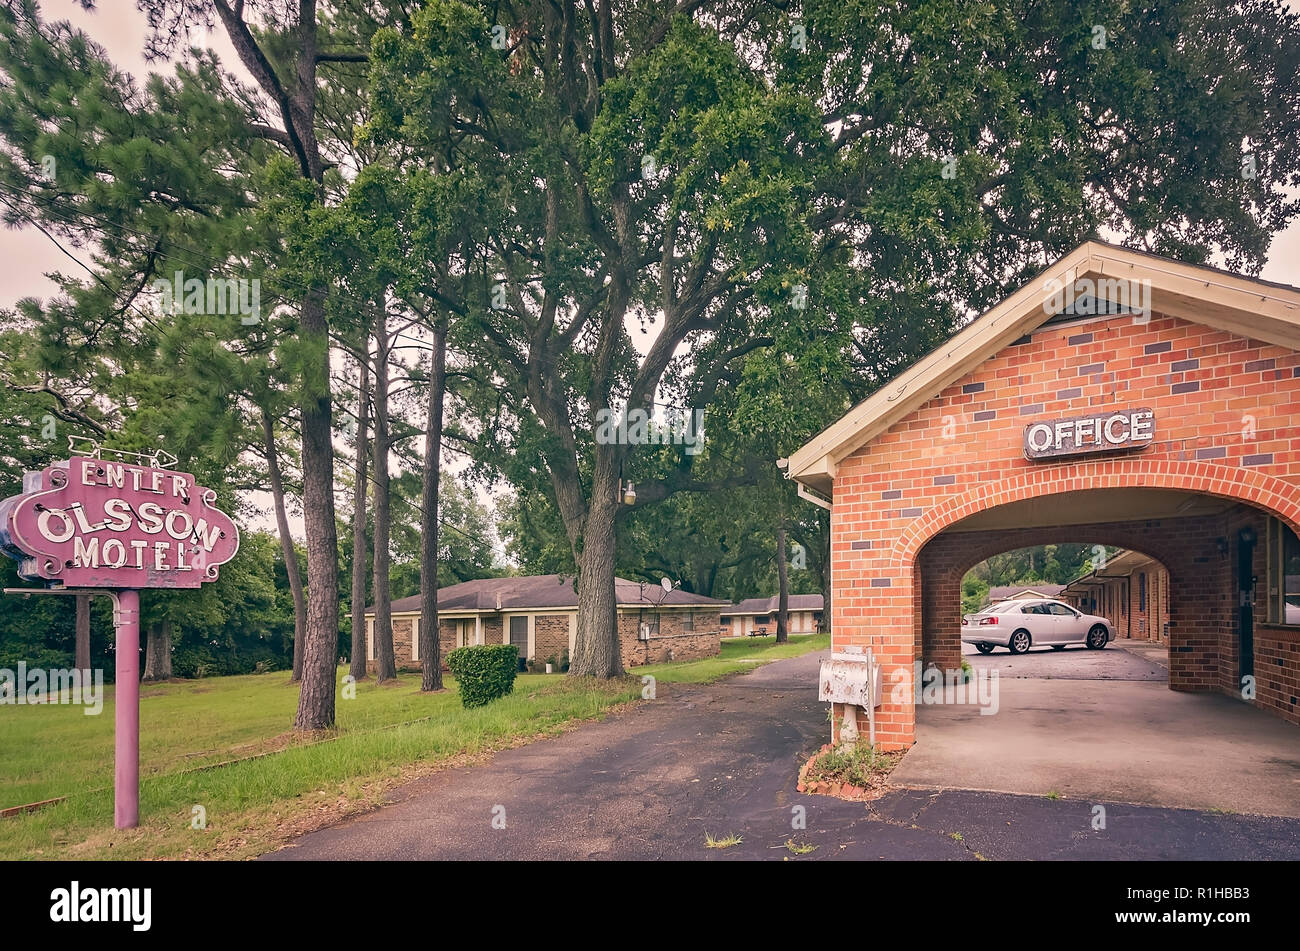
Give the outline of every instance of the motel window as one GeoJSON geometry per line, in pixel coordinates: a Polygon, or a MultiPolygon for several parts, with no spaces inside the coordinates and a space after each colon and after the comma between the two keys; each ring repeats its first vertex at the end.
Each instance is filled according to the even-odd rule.
{"type": "Polygon", "coordinates": [[[1268,605],[1267,618],[1270,623],[1300,626],[1300,541],[1292,530],[1279,520],[1270,518],[1268,526],[1267,543],[1267,575],[1268,605]]]}
{"type": "Polygon", "coordinates": [[[682,628],[684,632],[694,632],[694,611],[688,611],[683,613],[682,628]]]}
{"type": "Polygon", "coordinates": [[[509,643],[518,647],[519,657],[523,659],[528,657],[528,617],[516,615],[509,618],[509,643]]]}
{"type": "Polygon", "coordinates": [[[660,628],[660,615],[657,613],[643,613],[641,616],[641,636],[644,638],[655,637],[659,636],[660,628]]]}

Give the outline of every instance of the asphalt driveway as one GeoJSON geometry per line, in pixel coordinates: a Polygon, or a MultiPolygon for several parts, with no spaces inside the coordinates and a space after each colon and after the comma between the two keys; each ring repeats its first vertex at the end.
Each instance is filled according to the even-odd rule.
{"type": "Polygon", "coordinates": [[[816,674],[821,654],[781,661],[712,685],[660,685],[657,700],[641,702],[627,712],[556,737],[498,754],[485,765],[447,770],[401,788],[383,809],[301,837],[266,859],[789,859],[1168,858],[1293,858],[1300,845],[1300,820],[1229,815],[1106,803],[1106,828],[1095,828],[1095,801],[972,791],[899,789],[868,805],[795,792],[797,768],[828,736],[826,709],[816,699],[816,674]],[[725,850],[705,849],[705,837],[741,836],[741,844],[725,850]],[[790,840],[815,850],[796,856],[785,845],[790,840]]]}

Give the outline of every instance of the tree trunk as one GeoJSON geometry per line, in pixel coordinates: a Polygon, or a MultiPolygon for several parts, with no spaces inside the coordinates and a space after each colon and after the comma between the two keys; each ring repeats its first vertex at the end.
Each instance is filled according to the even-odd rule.
{"type": "Polygon", "coordinates": [[[332,438],[328,324],[319,293],[311,290],[304,300],[300,324],[300,338],[307,347],[308,357],[301,419],[305,525],[308,558],[307,617],[302,683],[294,728],[301,730],[328,729],[334,725],[338,652],[338,546],[333,489],[333,447],[332,438]]]}
{"type": "Polygon", "coordinates": [[[621,486],[617,465],[612,453],[598,453],[592,484],[592,498],[580,536],[581,547],[578,553],[578,612],[574,654],[569,671],[571,675],[609,678],[623,675],[619,640],[614,568],[616,548],[616,520],[621,486]]]}
{"type": "Polygon", "coordinates": [[[780,644],[788,642],[788,615],[789,591],[787,557],[787,542],[785,525],[781,525],[777,532],[777,565],[779,588],[776,633],[776,643],[780,644]]]}
{"type": "Polygon", "coordinates": [[[437,606],[438,586],[440,453],[443,425],[445,383],[446,329],[441,323],[434,328],[422,479],[421,548],[421,603],[419,645],[422,669],[422,691],[434,691],[442,688],[442,667],[437,606]]]}
{"type": "Polygon", "coordinates": [[[288,523],[282,477],[275,440],[274,429],[270,414],[264,409],[262,413],[264,444],[279,539],[294,606],[294,622],[295,632],[293,649],[291,682],[301,681],[306,617],[306,598],[303,588],[297,554],[288,523]]]}
{"type": "Polygon", "coordinates": [[[77,669],[81,670],[83,677],[89,675],[90,669],[90,595],[77,595],[75,599],[76,603],[75,630],[75,664],[77,669]]]}
{"type": "Polygon", "coordinates": [[[142,680],[147,681],[164,681],[172,678],[171,639],[172,624],[168,619],[150,625],[147,634],[145,666],[142,680]]]}
{"type": "Polygon", "coordinates": [[[354,442],[356,456],[353,517],[352,578],[351,608],[352,622],[350,673],[358,682],[367,676],[366,615],[365,611],[366,591],[367,532],[366,505],[368,483],[367,456],[369,420],[370,381],[368,349],[370,340],[368,334],[362,348],[363,354],[360,363],[360,376],[357,430],[354,442]]]}
{"type": "MultiPolygon", "coordinates": [[[[304,293],[299,316],[298,337],[304,352],[300,410],[302,450],[303,498],[308,565],[306,626],[303,634],[302,683],[294,725],[297,730],[327,729],[334,725],[339,628],[337,528],[333,486],[329,324],[322,290],[314,287],[304,293]]],[[[324,169],[315,132],[316,103],[317,21],[315,0],[298,0],[297,41],[293,43],[295,83],[282,83],[270,59],[241,19],[244,4],[212,3],[240,60],[266,96],[275,102],[289,138],[288,149],[303,179],[312,183],[317,204],[324,204],[324,169]]]]}
{"type": "Polygon", "coordinates": [[[390,568],[390,482],[388,458],[390,439],[388,396],[389,387],[388,372],[389,343],[386,322],[386,310],[381,300],[378,310],[375,329],[376,349],[374,380],[374,408],[375,412],[373,449],[374,485],[373,595],[375,603],[373,628],[377,681],[382,682],[396,677],[391,611],[390,568]]]}

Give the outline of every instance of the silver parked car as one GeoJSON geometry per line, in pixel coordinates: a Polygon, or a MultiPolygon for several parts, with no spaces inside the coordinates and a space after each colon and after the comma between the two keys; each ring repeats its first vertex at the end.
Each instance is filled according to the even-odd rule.
{"type": "Polygon", "coordinates": [[[1012,654],[1022,654],[1032,646],[1049,646],[1058,651],[1072,644],[1082,644],[1091,649],[1102,649],[1114,636],[1109,621],[1103,617],[1084,614],[1060,601],[1045,599],[1027,599],[1001,602],[978,613],[963,615],[961,642],[974,644],[980,653],[989,654],[995,646],[1007,647],[1012,654]]]}

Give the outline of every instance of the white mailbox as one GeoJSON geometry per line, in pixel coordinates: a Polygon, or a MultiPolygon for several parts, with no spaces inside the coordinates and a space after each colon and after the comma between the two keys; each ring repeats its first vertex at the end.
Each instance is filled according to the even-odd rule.
{"type": "Polygon", "coordinates": [[[879,707],[882,702],[882,679],[881,668],[869,650],[863,653],[835,653],[821,663],[819,683],[819,700],[852,705],[868,709],[879,707]]]}
{"type": "Polygon", "coordinates": [[[844,704],[844,714],[840,730],[840,742],[853,746],[858,740],[857,709],[865,711],[869,724],[869,743],[875,748],[875,708],[882,704],[882,670],[869,649],[833,653],[829,660],[822,660],[819,681],[819,700],[844,704]]]}

